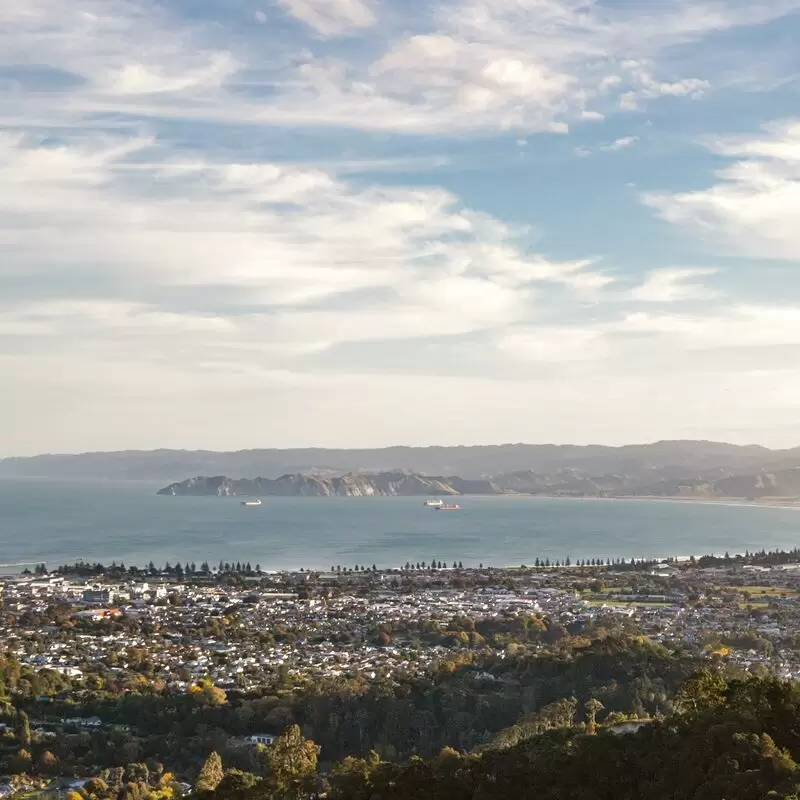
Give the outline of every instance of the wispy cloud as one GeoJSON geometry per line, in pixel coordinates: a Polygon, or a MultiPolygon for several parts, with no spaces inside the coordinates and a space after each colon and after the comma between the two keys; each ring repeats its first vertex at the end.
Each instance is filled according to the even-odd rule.
{"type": "MultiPolygon", "coordinates": [[[[461,334],[500,327],[529,313],[536,284],[553,283],[579,292],[601,288],[611,278],[594,272],[590,261],[556,261],[523,252],[519,242],[525,232],[463,207],[453,195],[437,188],[358,188],[331,172],[311,167],[180,161],[151,140],[99,140],[75,146],[41,147],[18,136],[0,139],[0,212],[15,216],[0,232],[0,243],[14,251],[19,272],[4,301],[14,303],[14,284],[21,295],[31,279],[39,285],[39,296],[47,294],[42,277],[49,274],[55,294],[72,284],[67,271],[79,269],[89,282],[78,301],[103,309],[102,323],[117,310],[122,322],[113,326],[117,335],[132,320],[136,332],[142,319],[177,332],[172,323],[176,291],[214,297],[214,319],[228,322],[213,329],[233,349],[257,341],[281,342],[281,348],[320,350],[341,342],[461,334]],[[335,311],[319,305],[338,297],[344,305],[335,311]]],[[[66,343],[69,331],[58,331],[59,320],[73,320],[72,305],[35,302],[30,310],[17,304],[7,322],[52,317],[53,334],[66,343]]],[[[183,301],[190,325],[207,318],[183,301]]],[[[271,358],[276,348],[264,347],[271,358]]]]}
{"type": "Polygon", "coordinates": [[[282,6],[292,16],[311,27],[315,32],[325,37],[337,36],[370,27],[376,23],[376,17],[372,3],[361,0],[280,0],[282,6]]]}
{"type": "Polygon", "coordinates": [[[643,438],[642,407],[666,423],[659,436],[682,430],[668,384],[677,376],[698,395],[687,401],[692,423],[736,427],[760,408],[782,421],[800,392],[800,378],[779,359],[797,346],[798,310],[789,297],[745,305],[721,273],[703,267],[659,268],[660,264],[704,264],[685,253],[663,253],[635,242],[637,222],[624,213],[657,214],[730,252],[798,260],[800,124],[786,121],[752,136],[720,136],[708,145],[709,157],[728,161],[705,188],[686,190],[666,159],[654,174],[618,177],[640,146],[655,164],[659,131],[645,133],[631,113],[685,108],[718,92],[714,60],[696,57],[710,48],[728,63],[730,32],[783,19],[800,9],[800,0],[588,4],[580,0],[432,0],[414,8],[389,0],[275,0],[267,4],[189,4],[160,0],[21,0],[0,5],[0,367],[12,387],[0,395],[0,420],[37,420],[24,431],[0,429],[6,448],[27,449],[26,437],[93,443],[117,430],[152,434],[152,445],[170,444],[170,417],[195,433],[206,430],[213,407],[234,409],[220,423],[234,438],[225,445],[247,444],[254,413],[277,442],[301,429],[309,444],[330,442],[331,430],[370,429],[374,441],[393,414],[392,439],[441,439],[424,400],[449,405],[448,436],[474,441],[477,418],[485,439],[573,439],[605,432],[610,415],[626,420],[615,428],[621,438],[643,438]],[[605,173],[620,183],[678,187],[645,196],[647,206],[617,209],[601,186],[580,186],[575,175],[605,173]],[[583,169],[535,170],[556,150],[568,154],[579,142],[578,155],[608,153],[583,169]],[[370,407],[353,422],[353,398],[369,395],[370,407]],[[626,227],[596,236],[613,213],[626,227]],[[619,253],[596,251],[616,237],[626,240],[619,253]],[[773,390],[752,406],[759,377],[773,390]],[[552,420],[573,413],[572,423],[554,430],[552,420]],[[736,399],[718,414],[725,391],[736,399]],[[507,163],[531,169],[511,174],[507,163]]]}
{"type": "Polygon", "coordinates": [[[574,153],[580,157],[587,157],[596,152],[618,152],[630,148],[637,144],[640,140],[638,136],[624,136],[616,139],[610,143],[597,145],[593,147],[582,146],[575,148],[574,153]]]}
{"type": "Polygon", "coordinates": [[[667,221],[690,229],[713,240],[720,249],[761,257],[797,260],[800,253],[800,228],[797,224],[797,210],[800,206],[800,121],[785,121],[768,126],[762,135],[724,139],[710,144],[710,148],[722,156],[738,160],[718,171],[716,183],[709,188],[686,192],[646,194],[643,199],[667,221]]]}
{"type": "Polygon", "coordinates": [[[718,270],[711,268],[667,268],[650,271],[644,282],[631,291],[631,297],[636,300],[652,303],[672,303],[700,299],[707,299],[714,296],[715,292],[697,281],[696,279],[716,274],[718,270]]]}
{"type": "MultiPolygon", "coordinates": [[[[285,42],[269,23],[258,27],[260,42],[225,36],[222,26],[189,23],[151,0],[29,0],[23,12],[17,3],[0,11],[0,58],[9,65],[48,64],[77,80],[57,110],[42,96],[17,96],[16,113],[40,121],[44,107],[53,121],[88,114],[124,113],[155,118],[180,118],[250,124],[328,125],[413,132],[503,129],[564,131],[570,122],[603,117],[621,106],[630,109],[665,95],[693,97],[711,88],[705,76],[661,74],[660,58],[670,45],[695,41],[712,32],[774,19],[797,8],[787,0],[762,3],[758,14],[746,13],[733,1],[705,6],[677,1],[649,8],[646,15],[629,5],[605,8],[565,0],[498,2],[441,0],[409,18],[409,34],[379,34],[345,61],[285,42]]],[[[376,6],[363,0],[283,0],[283,9],[324,37],[360,32],[368,38],[378,21],[376,6]]]]}

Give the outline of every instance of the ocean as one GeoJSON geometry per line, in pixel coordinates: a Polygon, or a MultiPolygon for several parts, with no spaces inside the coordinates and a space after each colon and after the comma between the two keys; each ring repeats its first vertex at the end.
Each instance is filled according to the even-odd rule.
{"type": "Polygon", "coordinates": [[[444,513],[423,507],[423,498],[264,498],[261,507],[245,509],[237,498],[156,496],[160,484],[144,482],[97,482],[38,479],[0,479],[0,571],[12,572],[43,561],[50,567],[81,560],[143,565],[154,563],[241,561],[267,569],[328,569],[334,565],[394,567],[416,561],[462,561],[465,566],[532,564],[535,558],[562,559],[681,556],[793,547],[800,545],[800,509],[655,500],[561,499],[524,497],[460,497],[461,511],[444,513]]]}

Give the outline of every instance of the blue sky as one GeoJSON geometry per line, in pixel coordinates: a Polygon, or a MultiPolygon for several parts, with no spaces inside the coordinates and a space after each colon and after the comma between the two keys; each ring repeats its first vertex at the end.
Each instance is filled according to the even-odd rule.
{"type": "Polygon", "coordinates": [[[362,446],[533,441],[620,443],[668,438],[710,438],[784,446],[800,444],[800,169],[800,0],[611,2],[572,0],[436,0],[411,4],[380,0],[11,0],[0,7],[0,324],[0,455],[150,447],[362,446]]]}

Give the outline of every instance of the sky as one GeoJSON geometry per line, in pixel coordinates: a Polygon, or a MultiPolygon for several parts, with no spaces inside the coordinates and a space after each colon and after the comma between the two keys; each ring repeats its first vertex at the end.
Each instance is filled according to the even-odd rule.
{"type": "Polygon", "coordinates": [[[0,16],[0,456],[156,447],[214,448],[573,442],[618,444],[672,438],[703,438],[786,447],[800,442],[800,0],[192,0],[4,0],[0,16]]]}

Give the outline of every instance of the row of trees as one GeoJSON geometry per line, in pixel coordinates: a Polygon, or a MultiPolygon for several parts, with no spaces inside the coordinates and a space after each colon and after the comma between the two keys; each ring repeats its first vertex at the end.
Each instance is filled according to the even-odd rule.
{"type": "MultiPolygon", "coordinates": [[[[54,572],[62,575],[75,574],[83,576],[106,576],[110,578],[130,577],[136,579],[166,575],[180,578],[190,576],[206,577],[215,574],[233,574],[256,575],[262,572],[261,564],[256,564],[254,568],[250,562],[229,562],[221,560],[214,570],[206,560],[198,566],[195,562],[176,563],[172,565],[168,560],[163,567],[158,567],[152,560],[143,569],[133,565],[127,566],[123,563],[118,564],[114,562],[107,566],[99,562],[92,563],[80,561],[70,565],[59,566],[54,572]]],[[[38,564],[35,569],[36,576],[49,574],[45,564],[38,564]]],[[[24,572],[31,572],[27,568],[24,572]]]]}

